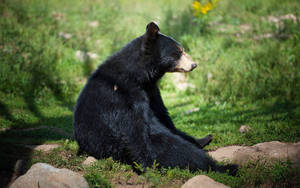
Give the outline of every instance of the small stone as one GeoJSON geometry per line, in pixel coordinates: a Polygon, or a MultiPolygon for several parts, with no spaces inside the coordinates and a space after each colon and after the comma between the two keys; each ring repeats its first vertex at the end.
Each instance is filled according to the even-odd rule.
{"type": "Polygon", "coordinates": [[[89,156],[82,164],[85,166],[89,166],[98,161],[96,160],[98,159],[93,158],[95,157],[89,156]]]}
{"type": "Polygon", "coordinates": [[[53,11],[52,14],[52,16],[55,20],[60,21],[64,19],[65,15],[62,13],[58,13],[60,12],[53,11]]]}
{"type": "Polygon", "coordinates": [[[195,85],[191,83],[188,83],[188,81],[184,74],[180,73],[175,73],[177,72],[171,74],[171,75],[173,82],[174,86],[179,90],[184,91],[188,89],[189,88],[195,89],[195,85]]]}
{"type": "Polygon", "coordinates": [[[98,21],[92,21],[90,22],[89,22],[88,26],[89,24],[89,26],[94,28],[98,27],[99,23],[98,21]]]}
{"type": "Polygon", "coordinates": [[[250,126],[246,125],[242,125],[239,129],[240,133],[244,133],[249,132],[252,128],[250,126]]]}
{"type": "Polygon", "coordinates": [[[213,78],[213,74],[209,72],[208,74],[207,72],[207,79],[210,80],[213,78]]]}
{"type": "Polygon", "coordinates": [[[193,108],[193,109],[185,111],[185,115],[186,113],[187,115],[192,113],[195,112],[199,111],[201,109],[199,108],[193,108]]]}
{"type": "Polygon", "coordinates": [[[79,50],[78,50],[75,52],[75,56],[79,61],[84,62],[85,60],[85,53],[79,50]]]}
{"type": "Polygon", "coordinates": [[[268,19],[269,23],[270,22],[278,23],[280,20],[280,19],[274,16],[269,16],[268,19]]]}
{"type": "Polygon", "coordinates": [[[240,25],[240,30],[242,34],[243,34],[251,30],[251,26],[247,24],[244,24],[240,25]]]}
{"type": "Polygon", "coordinates": [[[98,54],[93,53],[91,52],[87,52],[87,56],[91,59],[97,59],[99,57],[98,54]]]}
{"type": "Polygon", "coordinates": [[[207,176],[203,175],[198,175],[188,180],[182,187],[183,188],[229,188],[229,187],[221,183],[215,181],[207,176]]]}
{"type": "Polygon", "coordinates": [[[176,88],[179,90],[184,91],[188,89],[189,88],[190,88],[194,89],[195,87],[195,85],[190,83],[180,83],[176,85],[176,88]]]}
{"type": "Polygon", "coordinates": [[[96,44],[98,45],[102,44],[102,40],[98,39],[97,41],[96,39],[96,44]]]}
{"type": "Polygon", "coordinates": [[[32,149],[37,151],[48,152],[56,148],[60,147],[60,145],[58,144],[45,144],[41,145],[25,145],[25,147],[32,149]]]}
{"type": "Polygon", "coordinates": [[[88,58],[91,59],[97,59],[99,58],[98,54],[91,52],[85,52],[78,50],[75,52],[75,56],[79,61],[84,62],[88,60],[88,58]]]}
{"type": "Polygon", "coordinates": [[[68,187],[77,188],[88,188],[89,186],[85,179],[79,174],[72,171],[68,169],[59,169],[52,166],[48,164],[42,163],[38,163],[36,164],[35,164],[29,169],[25,175],[19,177],[10,187],[11,188],[34,188],[38,187],[43,188],[70,188],[68,187]]]}
{"type": "Polygon", "coordinates": [[[297,17],[293,14],[288,14],[286,15],[280,16],[279,19],[282,20],[291,20],[295,23],[297,23],[297,17]]]}
{"type": "Polygon", "coordinates": [[[59,32],[59,36],[65,39],[70,39],[72,36],[73,35],[69,33],[59,32]]]}

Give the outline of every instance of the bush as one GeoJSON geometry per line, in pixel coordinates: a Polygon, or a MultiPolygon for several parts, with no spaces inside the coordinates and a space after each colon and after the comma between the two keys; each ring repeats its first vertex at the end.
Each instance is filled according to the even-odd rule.
{"type": "Polygon", "coordinates": [[[72,93],[76,89],[75,85],[70,78],[71,74],[67,70],[76,68],[68,62],[70,61],[63,55],[63,41],[57,37],[57,25],[51,14],[47,8],[47,4],[34,1],[25,2],[23,1],[2,1],[0,4],[2,14],[5,18],[0,20],[0,59],[0,82],[5,84],[0,84],[0,90],[5,92],[23,96],[38,96],[50,91],[59,96],[63,97],[72,93]]]}

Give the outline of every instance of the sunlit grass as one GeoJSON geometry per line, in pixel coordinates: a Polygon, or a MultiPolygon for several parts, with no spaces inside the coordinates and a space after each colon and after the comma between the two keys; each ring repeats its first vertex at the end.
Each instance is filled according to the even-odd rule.
{"type": "MultiPolygon", "coordinates": [[[[36,1],[5,0],[0,2],[0,28],[0,129],[14,128],[14,129],[45,126],[50,129],[41,129],[24,132],[2,131],[0,142],[10,150],[14,144],[28,144],[59,143],[63,146],[49,154],[33,153],[33,162],[47,162],[58,167],[64,167],[83,172],[91,185],[108,185],[117,171],[121,179],[128,179],[132,176],[137,176],[136,183],[140,182],[157,186],[179,186],[189,178],[204,172],[191,173],[187,170],[171,169],[162,170],[152,169],[138,177],[129,166],[121,164],[110,159],[100,161],[93,167],[84,170],[81,163],[86,156],[76,156],[76,144],[69,135],[73,134],[73,108],[77,97],[91,72],[109,56],[118,50],[128,42],[144,33],[147,23],[154,20],[159,23],[160,31],[177,39],[198,64],[197,69],[185,76],[189,82],[195,86],[184,91],[178,91],[169,73],[160,83],[161,92],[171,117],[178,128],[196,137],[202,137],[211,133],[214,138],[208,149],[229,145],[251,145],[262,142],[276,140],[284,142],[295,142],[300,140],[300,106],[300,78],[299,5],[296,0],[281,1],[271,0],[264,1],[256,0],[231,1],[227,0],[211,1],[133,1],[109,1],[105,0],[87,1],[36,1]],[[79,59],[75,54],[96,54],[98,58],[79,59]],[[241,134],[238,129],[242,125],[251,126],[251,131],[241,134]],[[58,128],[69,134],[62,134],[50,128],[58,128]],[[279,22],[269,21],[274,20],[281,18],[279,22]],[[70,160],[63,158],[70,155],[70,160]]],[[[234,187],[249,185],[259,186],[266,180],[283,185],[294,181],[294,173],[288,162],[284,163],[279,162],[270,167],[265,167],[255,163],[242,167],[240,177],[232,177],[225,174],[208,173],[208,175],[218,181],[234,187]]],[[[0,153],[5,154],[7,149],[0,153]]]]}

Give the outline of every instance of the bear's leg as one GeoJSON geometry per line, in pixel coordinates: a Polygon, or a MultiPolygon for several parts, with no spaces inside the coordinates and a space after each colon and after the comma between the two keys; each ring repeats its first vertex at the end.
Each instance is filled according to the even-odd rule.
{"type": "Polygon", "coordinates": [[[206,137],[199,139],[196,140],[198,144],[199,144],[201,148],[203,148],[207,145],[211,143],[209,142],[211,142],[213,137],[211,137],[213,136],[209,134],[209,135],[206,136],[206,137]]]}
{"type": "Polygon", "coordinates": [[[84,154],[84,151],[79,147],[77,151],[76,155],[79,156],[84,154]]]}
{"type": "MultiPolygon", "coordinates": [[[[188,141],[166,129],[165,127],[151,126],[150,134],[147,139],[149,151],[146,151],[151,158],[151,163],[157,161],[160,166],[166,168],[171,167],[188,168],[192,171],[202,170],[205,171],[209,171],[209,169],[219,172],[224,173],[228,170],[229,174],[235,175],[237,171],[237,165],[217,165],[204,151],[188,141]]],[[[137,161],[143,163],[143,161],[137,161]]]]}
{"type": "Polygon", "coordinates": [[[173,131],[171,132],[180,136],[184,139],[194,144],[201,149],[202,149],[211,142],[213,137],[211,136],[213,135],[208,135],[205,137],[200,139],[196,139],[189,135],[177,129],[170,130],[173,131]]]}

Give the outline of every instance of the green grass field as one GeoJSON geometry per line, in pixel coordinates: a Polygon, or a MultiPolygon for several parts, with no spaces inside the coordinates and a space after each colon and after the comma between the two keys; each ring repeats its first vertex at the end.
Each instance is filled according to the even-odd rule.
{"type": "MultiPolygon", "coordinates": [[[[277,140],[284,142],[300,142],[300,3],[296,0],[279,1],[275,0],[243,0],[239,1],[219,0],[216,6],[206,14],[197,17],[193,15],[192,1],[166,0],[153,2],[144,0],[139,1],[127,0],[110,1],[106,0],[73,1],[1,0],[0,6],[0,144],[1,173],[11,171],[15,162],[21,158],[30,159],[30,164],[41,161],[49,163],[57,167],[66,167],[84,174],[91,186],[111,186],[119,181],[150,186],[177,187],[196,174],[206,174],[202,172],[191,174],[188,170],[170,169],[157,170],[155,165],[140,175],[135,174],[131,167],[109,159],[101,160],[91,167],[85,168],[81,163],[86,156],[76,156],[77,146],[71,135],[73,131],[72,121],[74,104],[79,93],[91,72],[104,60],[134,38],[143,34],[147,23],[153,20],[159,23],[161,31],[179,41],[198,64],[197,70],[185,75],[188,82],[195,86],[183,91],[176,89],[171,74],[167,74],[159,84],[165,103],[176,126],[180,129],[196,137],[212,134],[215,138],[207,148],[209,150],[228,145],[253,145],[261,142],[277,140]],[[61,143],[61,147],[47,154],[20,149],[20,144],[42,144],[45,143],[61,143]],[[238,132],[241,125],[251,125],[252,130],[244,134],[238,132]],[[16,131],[20,129],[34,128],[42,126],[50,128],[16,131]],[[194,109],[198,109],[193,112],[186,113],[194,109]]],[[[238,177],[209,172],[207,176],[232,187],[249,187],[270,186],[281,187],[300,186],[296,171],[289,162],[284,161],[268,165],[262,165],[258,163],[248,164],[240,168],[238,177]]]]}

